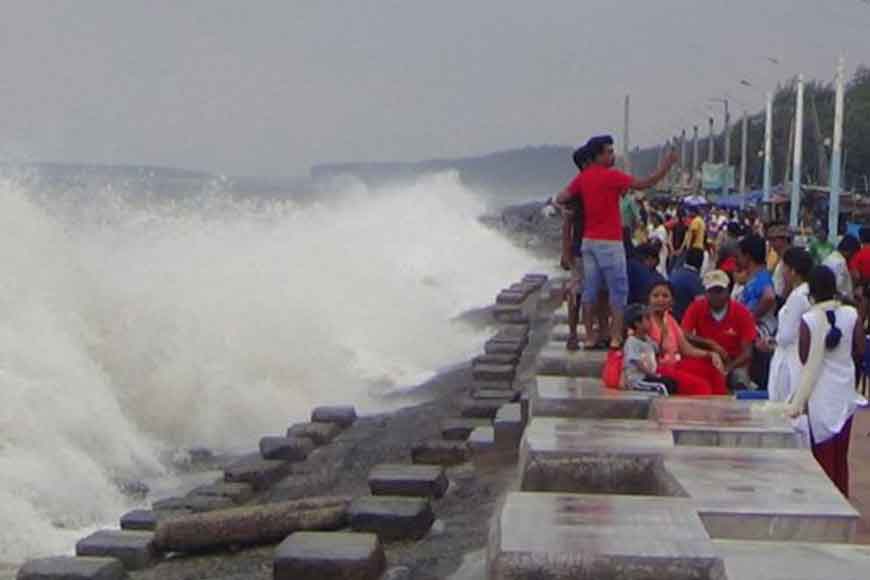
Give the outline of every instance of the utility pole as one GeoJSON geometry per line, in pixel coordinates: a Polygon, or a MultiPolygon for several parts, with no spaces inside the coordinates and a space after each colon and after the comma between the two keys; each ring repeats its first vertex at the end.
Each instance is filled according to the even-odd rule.
{"type": "Polygon", "coordinates": [[[681,133],[680,142],[680,178],[681,184],[684,180],[684,175],[686,174],[687,158],[687,152],[686,131],[684,128],[681,133]]]}
{"type": "Polygon", "coordinates": [[[714,153],[715,149],[714,136],[714,121],[713,117],[709,117],[709,127],[708,150],[708,162],[713,164],[714,160],[714,153]]]}
{"type": "Polygon", "coordinates": [[[730,120],[729,99],[723,99],[725,109],[724,128],[724,132],[723,130],[725,140],[724,147],[724,164],[726,167],[730,166],[731,160],[731,125],[730,120]]]}
{"type": "Polygon", "coordinates": [[[804,76],[800,74],[797,80],[797,88],[795,122],[794,153],[790,216],[789,225],[794,231],[798,226],[799,215],[801,196],[802,156],[803,132],[804,102],[804,76]]]}
{"type": "Polygon", "coordinates": [[[835,243],[838,236],[839,214],[839,204],[840,200],[842,164],[841,165],[844,112],[845,76],[845,59],[841,56],[839,60],[837,70],[834,133],[832,148],[828,234],[830,242],[835,243]]]}
{"type": "Polygon", "coordinates": [[[697,180],[698,174],[698,170],[700,165],[699,152],[699,143],[698,141],[699,129],[698,125],[694,125],[693,130],[693,145],[692,168],[692,178],[693,184],[697,180]]]}
{"type": "Polygon", "coordinates": [[[630,136],[629,132],[630,126],[630,95],[626,95],[624,105],[624,122],[623,145],[623,159],[624,169],[626,173],[631,173],[630,144],[630,136]]]}
{"type": "Polygon", "coordinates": [[[740,181],[740,192],[745,194],[747,190],[748,150],[748,114],[744,109],[742,120],[741,150],[740,181]]]}
{"type": "Polygon", "coordinates": [[[763,187],[763,203],[767,204],[770,203],[772,168],[772,135],[773,113],[773,97],[772,93],[767,93],[766,98],[765,142],[764,149],[764,164],[763,187]]]}
{"type": "Polygon", "coordinates": [[[826,186],[829,182],[829,170],[827,160],[827,152],[825,146],[825,141],[822,134],[815,96],[815,92],[811,92],[810,97],[810,111],[813,121],[814,137],[816,146],[817,164],[817,181],[819,186],[826,186]]]}

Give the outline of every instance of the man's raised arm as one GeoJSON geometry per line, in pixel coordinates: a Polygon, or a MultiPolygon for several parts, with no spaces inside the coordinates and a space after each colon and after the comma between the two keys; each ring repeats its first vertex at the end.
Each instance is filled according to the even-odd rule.
{"type": "Polygon", "coordinates": [[[663,161],[660,167],[651,175],[645,178],[635,178],[631,185],[631,189],[636,190],[645,190],[659,183],[668,173],[673,166],[679,159],[677,153],[672,150],[668,154],[663,161]]]}

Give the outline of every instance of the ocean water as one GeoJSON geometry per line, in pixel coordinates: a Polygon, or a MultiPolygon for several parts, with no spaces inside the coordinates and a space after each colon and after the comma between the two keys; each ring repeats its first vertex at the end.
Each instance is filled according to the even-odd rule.
{"type": "Polygon", "coordinates": [[[486,331],[455,320],[465,310],[489,304],[500,287],[542,264],[478,221],[486,202],[463,186],[455,173],[426,176],[413,184],[373,191],[351,182],[325,190],[316,203],[297,205],[289,201],[251,202],[214,193],[183,201],[124,195],[122,187],[47,196],[27,189],[11,178],[0,182],[0,569],[30,557],[67,552],[87,530],[114,523],[128,504],[115,482],[168,476],[167,457],[177,450],[199,445],[218,450],[250,449],[263,433],[282,432],[290,421],[304,419],[316,403],[355,403],[364,413],[388,408],[384,394],[406,389],[480,350],[486,331]]]}

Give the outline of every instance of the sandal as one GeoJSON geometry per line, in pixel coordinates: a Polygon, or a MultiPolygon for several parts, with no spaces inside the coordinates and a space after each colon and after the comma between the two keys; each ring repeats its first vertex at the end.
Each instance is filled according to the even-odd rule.
{"type": "Polygon", "coordinates": [[[566,349],[571,352],[580,351],[580,346],[578,337],[572,336],[567,339],[566,345],[566,349]]]}

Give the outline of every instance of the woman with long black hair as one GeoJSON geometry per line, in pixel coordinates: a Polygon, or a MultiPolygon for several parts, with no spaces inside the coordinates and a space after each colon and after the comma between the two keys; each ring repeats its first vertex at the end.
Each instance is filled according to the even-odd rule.
{"type": "Polygon", "coordinates": [[[863,356],[865,340],[856,309],[837,300],[836,278],[833,272],[825,266],[818,266],[811,271],[808,283],[813,307],[802,316],[798,346],[800,359],[804,366],[800,383],[787,408],[787,415],[796,418],[807,413],[813,455],[837,487],[847,498],[849,489],[848,456],[852,419],[857,407],[867,405],[867,401],[855,391],[855,360],[863,356]]]}

